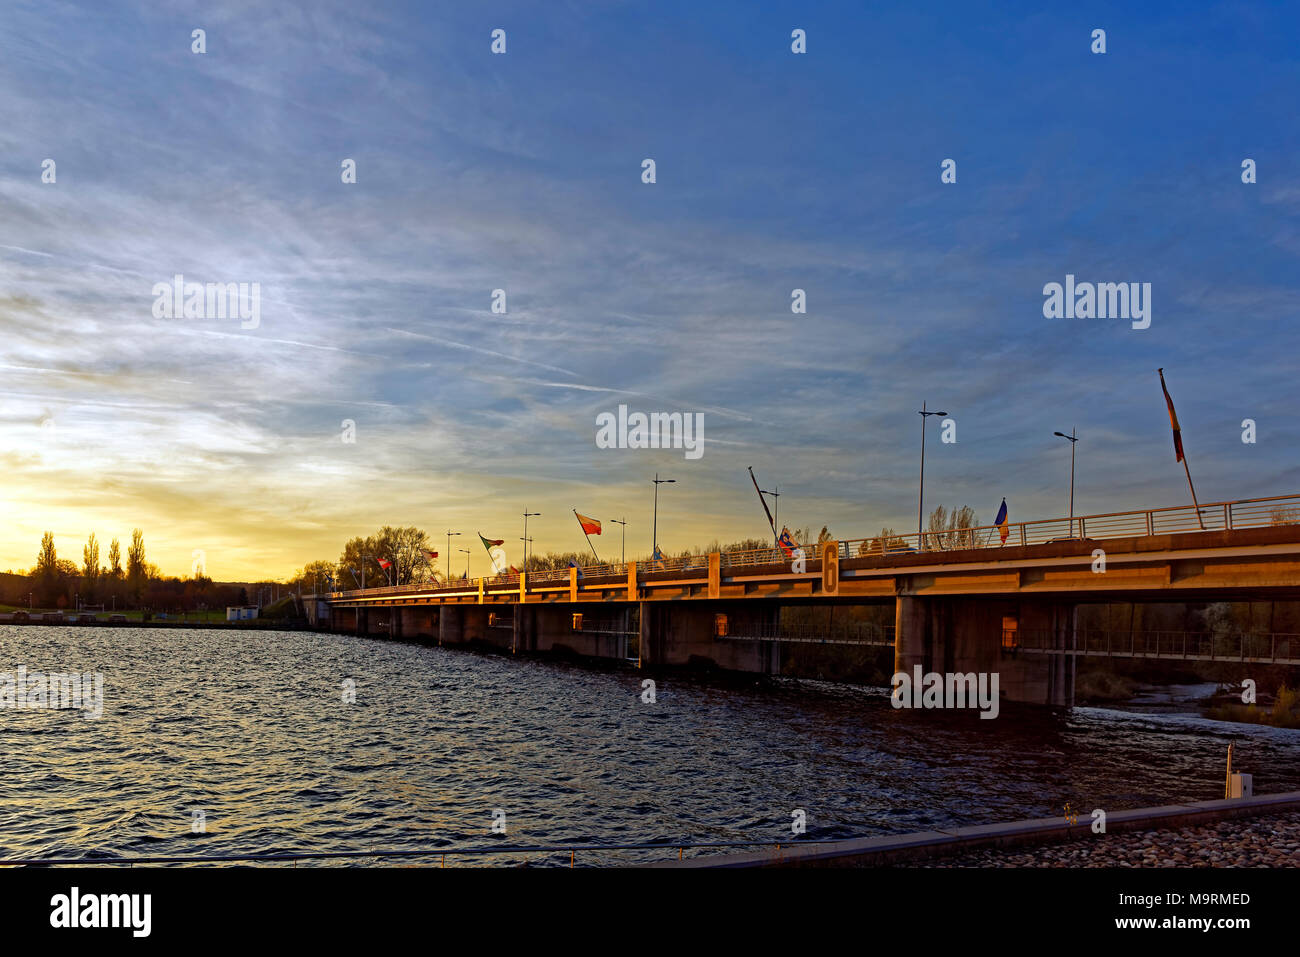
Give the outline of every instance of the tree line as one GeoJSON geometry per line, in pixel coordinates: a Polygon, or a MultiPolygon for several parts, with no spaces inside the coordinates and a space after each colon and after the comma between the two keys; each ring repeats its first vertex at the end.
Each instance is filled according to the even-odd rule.
{"type": "Polygon", "coordinates": [[[216,585],[202,571],[189,578],[166,576],[147,557],[143,530],[134,528],[124,557],[120,541],[113,537],[105,553],[95,533],[91,532],[81,551],[81,562],[59,557],[53,533],[48,531],[43,534],[33,569],[3,576],[5,601],[15,605],[51,609],[72,609],[101,605],[107,610],[195,610],[249,603],[247,588],[241,585],[216,585]]]}

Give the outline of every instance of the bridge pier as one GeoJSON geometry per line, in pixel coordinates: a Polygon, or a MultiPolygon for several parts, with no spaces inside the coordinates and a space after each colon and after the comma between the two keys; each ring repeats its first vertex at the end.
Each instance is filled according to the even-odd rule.
{"type": "Polygon", "coordinates": [[[1016,650],[1014,636],[1023,631],[1052,633],[1057,648],[1073,647],[1078,609],[1071,603],[1006,599],[922,598],[902,595],[896,599],[895,634],[895,672],[911,674],[918,664],[924,673],[998,673],[1000,696],[1007,701],[1062,707],[1072,707],[1074,698],[1075,661],[1072,655],[1026,654],[1016,650]]]}

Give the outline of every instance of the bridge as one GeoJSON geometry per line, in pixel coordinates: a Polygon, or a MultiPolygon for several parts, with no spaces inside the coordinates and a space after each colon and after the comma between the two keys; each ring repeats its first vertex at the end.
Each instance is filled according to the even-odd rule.
{"type": "Polygon", "coordinates": [[[744,672],[779,673],[782,647],[797,642],[893,647],[896,671],[997,672],[1006,700],[1057,706],[1072,705],[1076,661],[1091,656],[1237,661],[1254,664],[1300,665],[1300,635],[1224,635],[1093,633],[1077,627],[1078,607],[1089,602],[1294,600],[1300,598],[1300,495],[1034,521],[900,536],[822,541],[790,556],[776,547],[708,553],[657,561],[591,565],[450,582],[340,591],[308,596],[308,613],[317,628],[454,644],[480,642],[517,652],[560,651],[595,657],[636,660],[639,665],[706,665],[744,672]],[[893,626],[832,619],[836,607],[893,605],[893,626]],[[826,606],[830,620],[825,626],[782,622],[782,608],[826,606]]]}

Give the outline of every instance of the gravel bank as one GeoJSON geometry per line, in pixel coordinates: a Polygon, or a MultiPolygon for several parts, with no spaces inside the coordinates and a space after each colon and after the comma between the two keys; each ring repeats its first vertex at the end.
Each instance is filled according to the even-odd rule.
{"type": "Polygon", "coordinates": [[[910,867],[954,868],[969,867],[1180,867],[1300,867],[1300,810],[1281,814],[1224,821],[1200,826],[1123,832],[1034,847],[988,848],[906,865],[910,867]]]}

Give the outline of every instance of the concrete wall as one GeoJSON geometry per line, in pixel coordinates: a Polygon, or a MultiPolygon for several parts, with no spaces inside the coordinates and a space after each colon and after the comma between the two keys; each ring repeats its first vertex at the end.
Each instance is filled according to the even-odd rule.
{"type": "Polygon", "coordinates": [[[780,646],[777,642],[741,640],[717,637],[715,621],[719,613],[727,615],[729,634],[742,635],[747,632],[774,633],[779,621],[779,607],[754,608],[753,603],[718,601],[662,602],[646,601],[640,603],[641,627],[641,657],[643,665],[692,665],[763,674],[777,674],[780,669],[780,646]]]}
{"type": "Polygon", "coordinates": [[[516,649],[527,652],[546,652],[622,660],[628,657],[628,635],[607,633],[627,631],[631,627],[632,605],[619,603],[579,603],[514,605],[516,649]],[[582,614],[582,629],[574,629],[574,614],[582,614]]]}

